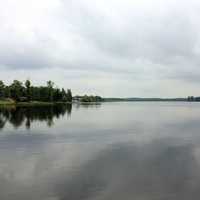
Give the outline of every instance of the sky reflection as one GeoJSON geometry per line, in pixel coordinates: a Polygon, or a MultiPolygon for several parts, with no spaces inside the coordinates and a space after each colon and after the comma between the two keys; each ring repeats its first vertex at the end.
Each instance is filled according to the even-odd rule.
{"type": "Polygon", "coordinates": [[[16,129],[8,123],[0,131],[0,200],[24,200],[28,199],[39,200],[64,200],[68,199],[83,200],[105,200],[160,199],[174,199],[178,200],[191,199],[198,199],[200,195],[200,137],[198,131],[200,127],[198,120],[200,116],[199,105],[173,103],[139,104],[124,103],[120,104],[103,104],[98,108],[80,108],[74,110],[70,118],[65,115],[57,120],[51,128],[39,124],[40,121],[33,121],[31,129],[27,130],[23,125],[16,129]],[[84,113],[87,117],[83,117],[84,113]]]}

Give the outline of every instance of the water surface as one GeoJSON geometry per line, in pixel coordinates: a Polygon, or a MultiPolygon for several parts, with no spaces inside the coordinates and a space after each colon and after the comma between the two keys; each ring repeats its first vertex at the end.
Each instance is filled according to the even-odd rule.
{"type": "Polygon", "coordinates": [[[0,200],[123,200],[178,200],[199,199],[200,193],[200,104],[183,102],[137,102],[127,103],[104,103],[100,105],[84,106],[73,105],[50,107],[6,107],[0,108],[0,200]]]}

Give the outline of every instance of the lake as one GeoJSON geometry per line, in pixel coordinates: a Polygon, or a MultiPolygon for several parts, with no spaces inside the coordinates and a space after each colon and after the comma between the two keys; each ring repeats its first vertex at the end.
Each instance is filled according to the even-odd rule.
{"type": "Polygon", "coordinates": [[[200,195],[200,104],[184,102],[123,102],[119,103],[103,103],[99,105],[76,105],[33,107],[0,107],[0,200],[134,200],[178,200],[199,199],[200,195]]]}

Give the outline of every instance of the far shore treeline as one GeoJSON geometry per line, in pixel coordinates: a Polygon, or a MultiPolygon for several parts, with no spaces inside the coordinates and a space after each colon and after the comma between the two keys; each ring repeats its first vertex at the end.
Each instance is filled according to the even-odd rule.
{"type": "Polygon", "coordinates": [[[30,80],[26,80],[25,83],[22,82],[18,80],[14,80],[10,85],[5,85],[3,81],[0,80],[0,101],[4,101],[25,102],[29,102],[33,101],[44,102],[72,102],[72,93],[70,89],[66,89],[68,90],[66,92],[64,88],[61,89],[57,87],[55,87],[55,84],[51,81],[47,81],[47,84],[44,86],[33,86],[30,80]]]}
{"type": "Polygon", "coordinates": [[[72,94],[71,89],[67,89],[67,91],[63,88],[59,88],[55,86],[54,82],[50,81],[52,80],[47,81],[46,85],[40,86],[34,86],[29,79],[24,82],[22,82],[18,80],[14,80],[10,85],[6,85],[1,79],[0,82],[0,105],[10,104],[21,103],[25,104],[28,103],[28,105],[33,104],[42,104],[63,103],[72,103],[70,102],[79,103],[105,102],[128,101],[181,101],[196,102],[200,102],[200,97],[188,96],[190,97],[182,98],[103,98],[99,96],[87,95],[80,96],[78,95],[73,97],[72,94]]]}

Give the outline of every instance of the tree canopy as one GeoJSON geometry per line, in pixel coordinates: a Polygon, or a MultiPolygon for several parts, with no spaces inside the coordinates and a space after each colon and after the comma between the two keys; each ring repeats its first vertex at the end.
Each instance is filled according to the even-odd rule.
{"type": "Polygon", "coordinates": [[[84,103],[96,102],[100,102],[104,100],[99,96],[95,96],[91,95],[90,96],[86,95],[83,96],[76,96],[75,95],[74,100],[77,101],[84,103]]]}
{"type": "Polygon", "coordinates": [[[71,102],[72,100],[72,93],[70,89],[67,90],[67,93],[64,88],[60,89],[60,88],[54,86],[54,82],[50,81],[47,81],[47,85],[45,86],[36,86],[32,85],[30,80],[26,80],[24,84],[21,81],[15,80],[9,85],[5,85],[0,79],[0,99],[4,99],[9,98],[14,100],[18,102],[19,101],[28,101],[26,102],[33,101],[37,101],[52,102],[56,102],[60,101],[65,102],[71,102]]]}

